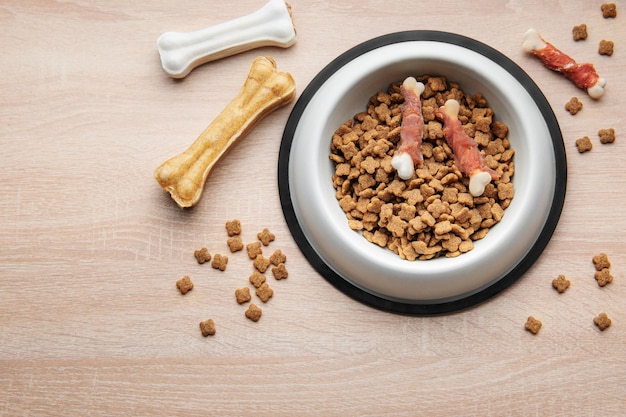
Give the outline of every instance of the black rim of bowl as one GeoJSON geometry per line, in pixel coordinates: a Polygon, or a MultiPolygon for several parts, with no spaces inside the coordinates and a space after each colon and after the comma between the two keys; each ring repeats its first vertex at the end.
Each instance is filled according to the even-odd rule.
{"type": "Polygon", "coordinates": [[[561,131],[558,122],[550,105],[538,86],[518,65],[501,53],[491,47],[473,39],[453,33],[436,31],[414,30],[385,35],[363,42],[340,55],[319,72],[302,93],[292,110],[283,133],[278,162],[278,184],[282,210],[291,233],[303,254],[314,269],[336,288],[353,299],[380,310],[396,313],[412,315],[432,315],[448,313],[463,310],[481,303],[501,292],[520,278],[537,260],[549,242],[555,230],[563,208],[565,197],[567,176],[566,155],[561,131]],[[301,117],[311,99],[328,78],[353,59],[367,52],[384,46],[409,41],[433,41],[454,44],[471,50],[485,56],[499,65],[513,76],[527,91],[536,104],[543,116],[551,137],[555,155],[556,173],[556,180],[552,205],[543,228],[536,241],[530,250],[509,273],[480,291],[457,300],[438,303],[407,303],[389,300],[368,292],[352,284],[332,270],[317,254],[304,234],[296,216],[292,202],[288,176],[290,152],[295,132],[301,117]]]}

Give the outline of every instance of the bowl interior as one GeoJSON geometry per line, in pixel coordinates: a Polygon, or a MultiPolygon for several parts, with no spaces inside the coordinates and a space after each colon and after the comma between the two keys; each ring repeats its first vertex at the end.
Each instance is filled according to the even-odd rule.
{"type": "Polygon", "coordinates": [[[286,129],[285,133],[291,135],[287,170],[289,198],[301,234],[316,257],[336,275],[361,291],[392,303],[420,305],[445,304],[466,298],[482,291],[505,277],[527,257],[542,234],[553,209],[558,170],[551,128],[542,109],[527,89],[526,80],[521,80],[489,56],[463,45],[435,40],[410,40],[390,43],[354,55],[337,66],[306,98],[306,103],[294,110],[293,135],[286,129]],[[386,89],[390,83],[421,74],[444,75],[448,80],[457,82],[467,94],[482,93],[495,113],[495,118],[509,126],[509,139],[515,151],[514,197],[501,222],[492,228],[485,238],[475,242],[474,250],[455,258],[439,258],[427,261],[405,261],[394,253],[369,242],[349,228],[345,214],[338,204],[332,183],[333,163],[329,160],[330,142],[334,131],[357,113],[364,110],[369,98],[378,91],[386,89]]]}

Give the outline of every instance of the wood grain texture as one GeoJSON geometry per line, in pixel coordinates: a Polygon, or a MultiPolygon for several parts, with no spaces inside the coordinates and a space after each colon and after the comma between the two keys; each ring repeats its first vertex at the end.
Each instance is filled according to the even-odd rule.
{"type": "Polygon", "coordinates": [[[0,416],[96,415],[241,416],[354,416],[452,415],[475,416],[620,416],[626,408],[626,292],[625,195],[626,69],[626,3],[617,1],[618,19],[602,19],[599,1],[442,1],[436,8],[430,3],[400,0],[384,5],[379,1],[291,1],[299,38],[290,49],[262,48],[201,66],[183,80],[172,80],[161,70],[155,40],[164,30],[191,31],[250,13],[264,4],[256,0],[231,2],[163,1],[5,1],[0,3],[1,66],[0,147],[0,416]],[[435,317],[406,317],[373,310],[344,296],[313,270],[298,249],[283,218],[277,188],[277,161],[281,135],[293,104],[267,116],[220,163],[207,182],[203,199],[194,209],[181,211],[153,179],[153,171],[162,161],[186,148],[237,93],[253,59],[260,54],[275,57],[279,70],[293,73],[299,94],[326,64],[350,47],[378,35],[409,29],[447,30],[469,36],[495,47],[521,66],[542,89],[559,120],[567,149],[569,177],[565,207],[554,237],[536,264],[514,285],[488,302],[463,312],[435,317]],[[264,254],[280,248],[288,257],[289,279],[278,282],[269,277],[275,293],[257,324],[246,319],[233,291],[246,285],[253,266],[244,252],[228,253],[224,222],[240,218],[245,244],[266,226],[277,236],[264,254]],[[578,61],[591,61],[608,82],[607,94],[597,102],[520,50],[522,35],[531,26],[578,61]],[[606,251],[612,263],[613,283],[600,289],[593,278],[592,256],[606,251]],[[192,251],[203,246],[230,257],[226,272],[196,263],[192,251]],[[551,280],[562,273],[572,281],[571,289],[559,296],[551,287],[551,280]],[[197,323],[210,317],[216,321],[217,335],[203,339],[197,323]],[[196,283],[192,292],[181,297],[174,282],[186,274],[196,283]],[[614,322],[605,333],[593,326],[593,317],[604,310],[614,322]],[[610,145],[599,144],[597,130],[615,127],[618,141],[610,145]],[[522,329],[529,314],[544,322],[536,337],[522,329]],[[600,56],[596,49],[601,38],[615,41],[613,57],[600,56]],[[570,30],[582,22],[588,25],[589,39],[575,43],[570,30]],[[591,152],[579,155],[573,142],[588,135],[595,145],[591,152]],[[585,106],[575,117],[568,114],[563,105],[577,95],[585,106]]]}

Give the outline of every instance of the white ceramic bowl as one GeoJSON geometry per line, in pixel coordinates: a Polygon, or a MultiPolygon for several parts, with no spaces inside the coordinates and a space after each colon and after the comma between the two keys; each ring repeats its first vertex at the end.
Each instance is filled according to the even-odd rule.
{"type": "Polygon", "coordinates": [[[370,40],[344,53],[325,68],[304,91],[295,106],[285,128],[279,159],[279,188],[283,210],[291,231],[301,250],[318,272],[346,294],[380,309],[410,314],[433,314],[454,311],[479,303],[499,292],[520,277],[538,257],[550,239],[562,210],[566,186],[566,161],[561,133],[553,112],[539,88],[516,64],[495,50],[477,41],[451,33],[431,31],[411,31],[391,34],[370,40]],[[454,258],[441,258],[425,261],[407,261],[390,251],[371,243],[349,228],[345,214],[336,200],[332,180],[334,165],[329,159],[331,137],[336,129],[355,114],[364,110],[369,98],[377,91],[386,89],[391,82],[420,74],[442,75],[458,83],[466,93],[483,93],[498,120],[509,126],[509,139],[515,151],[514,197],[501,222],[492,228],[485,238],[476,242],[473,250],[454,258]]]}

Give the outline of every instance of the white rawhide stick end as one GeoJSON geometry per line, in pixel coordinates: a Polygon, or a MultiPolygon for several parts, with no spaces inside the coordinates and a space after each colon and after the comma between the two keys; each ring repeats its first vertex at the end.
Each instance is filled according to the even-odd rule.
{"type": "Polygon", "coordinates": [[[524,36],[524,40],[522,44],[523,51],[530,53],[534,51],[542,49],[546,47],[546,43],[535,29],[529,29],[524,36]]]}
{"type": "Polygon", "coordinates": [[[196,67],[202,64],[256,48],[267,46],[289,47],[296,42],[296,32],[289,4],[282,0],[270,0],[262,8],[252,13],[220,24],[196,31],[184,33],[178,32],[165,32],[157,39],[157,48],[159,52],[163,69],[170,76],[174,78],[183,78],[187,75],[196,67]]]}
{"type": "Polygon", "coordinates": [[[458,115],[460,110],[460,106],[459,102],[453,99],[448,99],[444,104],[444,109],[445,113],[453,119],[458,119],[458,115]]]}
{"type": "Polygon", "coordinates": [[[587,89],[587,92],[590,97],[594,99],[598,99],[602,97],[604,94],[604,88],[606,85],[606,80],[603,78],[599,78],[595,85],[587,89]]]}
{"type": "Polygon", "coordinates": [[[470,194],[475,197],[481,196],[484,192],[486,186],[490,183],[491,179],[491,175],[487,172],[481,171],[477,171],[470,176],[469,187],[470,194]]]}
{"type": "Polygon", "coordinates": [[[406,180],[410,179],[413,175],[415,171],[414,167],[414,163],[410,155],[404,151],[393,156],[391,163],[392,167],[397,171],[398,175],[401,179],[406,180]]]}
{"type": "Polygon", "coordinates": [[[419,82],[413,77],[407,77],[403,82],[403,86],[407,89],[413,90],[416,95],[416,96],[420,97],[421,95],[424,91],[425,87],[423,83],[419,82]]]}

